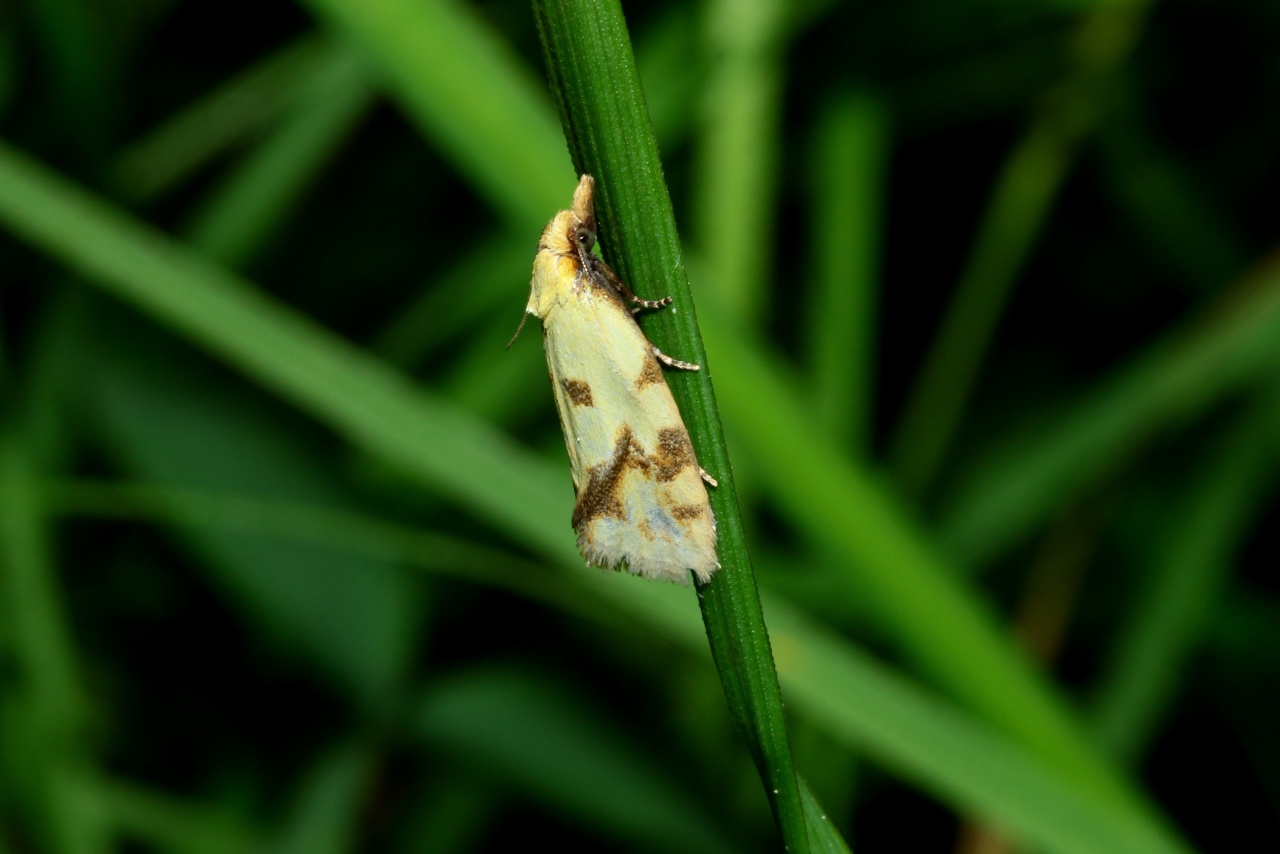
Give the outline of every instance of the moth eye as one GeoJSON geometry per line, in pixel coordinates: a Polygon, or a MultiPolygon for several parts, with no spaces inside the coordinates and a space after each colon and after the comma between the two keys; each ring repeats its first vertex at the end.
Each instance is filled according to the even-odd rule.
{"type": "Polygon", "coordinates": [[[577,241],[585,248],[591,248],[594,244],[595,240],[595,236],[591,231],[584,229],[577,230],[577,241]]]}

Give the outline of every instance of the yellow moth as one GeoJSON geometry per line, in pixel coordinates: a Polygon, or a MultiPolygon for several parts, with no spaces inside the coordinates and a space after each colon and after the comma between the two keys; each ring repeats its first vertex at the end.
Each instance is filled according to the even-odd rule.
{"type": "Polygon", "coordinates": [[[703,583],[719,568],[716,556],[716,527],[703,480],[713,486],[717,483],[699,467],[690,439],[658,363],[694,371],[700,366],[669,358],[649,341],[632,315],[635,311],[665,307],[672,298],[651,301],[638,298],[594,252],[596,233],[592,176],[583,174],[574,194],[571,210],[558,212],[542,233],[534,263],[530,297],[525,313],[541,319],[549,373],[571,463],[576,502],[572,517],[578,548],[589,565],[627,570],[643,577],[687,583],[690,571],[703,583]]]}

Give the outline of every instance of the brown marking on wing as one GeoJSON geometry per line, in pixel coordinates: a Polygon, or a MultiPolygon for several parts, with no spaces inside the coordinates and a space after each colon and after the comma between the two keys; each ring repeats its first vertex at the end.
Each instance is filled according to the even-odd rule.
{"type": "Polygon", "coordinates": [[[696,464],[692,446],[687,433],[682,427],[676,428],[665,428],[659,431],[659,444],[652,458],[656,469],[655,476],[659,482],[671,482],[685,469],[696,464]]]}
{"type": "Polygon", "coordinates": [[[671,508],[671,515],[679,522],[689,522],[702,517],[708,509],[706,505],[698,505],[676,505],[671,508]]]}
{"type": "Polygon", "coordinates": [[[587,382],[578,380],[566,379],[562,381],[562,385],[571,402],[575,406],[582,406],[593,407],[594,405],[590,386],[587,382]]]}
{"type": "Polygon", "coordinates": [[[588,469],[589,479],[587,486],[580,493],[572,515],[572,525],[575,530],[581,530],[581,526],[586,522],[599,517],[611,516],[617,518],[623,518],[624,508],[618,491],[629,460],[637,456],[632,453],[633,435],[630,427],[623,425],[617,432],[614,453],[610,459],[588,469]]]}
{"type": "MultiPolygon", "coordinates": [[[[673,481],[683,472],[696,464],[692,446],[687,433],[681,426],[659,430],[657,449],[648,455],[636,441],[630,426],[624,425],[617,430],[614,452],[609,459],[588,469],[588,483],[579,494],[572,518],[573,528],[581,534],[585,525],[594,519],[603,517],[624,518],[625,510],[622,494],[624,476],[630,470],[664,483],[673,481]]],[[[673,518],[686,526],[704,514],[708,508],[701,505],[678,505],[669,509],[673,518]]],[[[659,535],[642,519],[635,524],[646,538],[655,539],[659,535]]]]}
{"type": "Polygon", "coordinates": [[[663,372],[656,358],[650,357],[646,359],[645,364],[635,382],[635,387],[638,392],[649,386],[658,383],[664,382],[663,372]]]}

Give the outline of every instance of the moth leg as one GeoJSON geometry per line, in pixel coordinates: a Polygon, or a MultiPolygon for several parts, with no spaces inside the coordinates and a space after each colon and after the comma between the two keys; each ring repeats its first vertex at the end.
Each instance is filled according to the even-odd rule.
{"type": "Polygon", "coordinates": [[[698,364],[675,359],[667,355],[661,351],[655,346],[651,345],[652,351],[657,359],[670,367],[691,371],[696,371],[700,370],[700,365],[698,364]]]}
{"type": "Polygon", "coordinates": [[[633,313],[637,312],[644,309],[656,309],[664,307],[668,305],[673,301],[673,297],[668,296],[658,300],[647,300],[639,297],[632,293],[628,292],[624,294],[636,307],[632,309],[633,313]]]}
{"type": "Polygon", "coordinates": [[[718,487],[718,481],[703,469],[699,466],[699,472],[702,479],[704,481],[709,485],[713,487],[718,487]]]}
{"type": "Polygon", "coordinates": [[[658,300],[648,300],[638,297],[617,275],[610,267],[599,259],[596,266],[601,275],[605,278],[610,286],[621,295],[636,306],[632,310],[633,314],[643,309],[656,309],[664,307],[672,302],[673,298],[668,296],[658,300]]]}

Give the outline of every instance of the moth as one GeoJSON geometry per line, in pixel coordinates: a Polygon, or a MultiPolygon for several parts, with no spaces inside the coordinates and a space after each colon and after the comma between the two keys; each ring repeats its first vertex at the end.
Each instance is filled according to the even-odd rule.
{"type": "Polygon", "coordinates": [[[512,344],[530,315],[540,318],[550,378],[571,465],[576,502],[571,519],[580,552],[590,566],[627,570],[643,577],[687,584],[690,572],[703,583],[719,568],[716,553],[716,525],[704,484],[718,485],[698,464],[687,430],[664,377],[662,365],[685,370],[699,370],[701,366],[668,357],[649,341],[633,317],[638,310],[665,308],[673,299],[645,300],[637,296],[594,251],[597,223],[594,210],[594,178],[582,174],[569,209],[557,213],[541,234],[533,268],[530,298],[512,344]]]}

